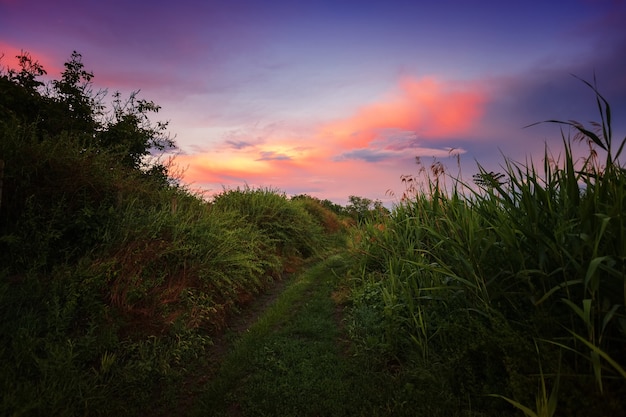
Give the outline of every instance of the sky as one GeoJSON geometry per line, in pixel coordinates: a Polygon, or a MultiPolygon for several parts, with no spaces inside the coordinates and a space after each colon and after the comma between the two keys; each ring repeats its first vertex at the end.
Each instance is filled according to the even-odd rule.
{"type": "Polygon", "coordinates": [[[178,145],[175,161],[183,182],[191,189],[212,193],[243,186],[273,188],[289,195],[306,194],[345,205],[352,194],[393,204],[403,192],[402,175],[416,175],[421,167],[440,161],[450,174],[470,183],[479,163],[489,171],[503,171],[504,157],[541,166],[546,145],[556,159],[562,150],[560,127],[553,124],[529,125],[546,119],[600,121],[593,92],[576,77],[594,82],[612,106],[616,141],[625,137],[626,125],[626,0],[498,1],[490,0],[386,1],[158,0],[145,1],[119,0],[0,0],[0,66],[12,65],[14,56],[26,50],[44,66],[50,78],[57,78],[74,49],[82,54],[86,69],[94,72],[94,87],[127,95],[134,91],[163,107],[153,120],[169,121],[169,130],[178,145]]]}

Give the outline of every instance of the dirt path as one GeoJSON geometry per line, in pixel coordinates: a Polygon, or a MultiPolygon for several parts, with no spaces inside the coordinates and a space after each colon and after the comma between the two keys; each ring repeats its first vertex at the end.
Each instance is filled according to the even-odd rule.
{"type": "Polygon", "coordinates": [[[215,339],[214,345],[206,352],[208,364],[193,370],[174,395],[179,403],[151,416],[211,416],[233,417],[267,415],[280,415],[285,417],[375,415],[383,416],[398,415],[392,393],[398,391],[394,378],[354,356],[345,326],[343,306],[347,296],[335,272],[341,269],[342,257],[338,254],[303,267],[300,271],[278,282],[229,321],[227,331],[215,339]]]}
{"type": "Polygon", "coordinates": [[[310,417],[319,416],[381,416],[400,415],[391,394],[398,391],[393,378],[352,354],[343,321],[344,312],[340,305],[345,298],[336,271],[341,269],[344,262],[341,254],[335,254],[306,268],[287,283],[271,305],[267,304],[246,332],[242,332],[225,355],[213,379],[204,384],[190,415],[195,416],[249,417],[254,416],[310,417]]]}
{"type": "Polygon", "coordinates": [[[161,412],[155,411],[150,411],[149,416],[185,416],[196,400],[198,395],[202,392],[202,387],[211,380],[221,363],[232,347],[234,341],[250,328],[268,308],[272,305],[293,279],[294,273],[283,274],[282,280],[277,281],[251,302],[243,307],[239,313],[229,318],[226,327],[223,332],[213,337],[213,345],[205,352],[205,356],[208,360],[207,364],[196,370],[181,384],[178,404],[175,409],[161,412]]]}
{"type": "Polygon", "coordinates": [[[239,314],[235,315],[228,320],[226,329],[220,334],[213,339],[213,345],[207,353],[213,363],[218,365],[231,346],[234,340],[250,328],[259,318],[263,313],[280,295],[288,285],[294,274],[285,274],[280,281],[274,282],[272,286],[247,305],[243,307],[239,314]]]}

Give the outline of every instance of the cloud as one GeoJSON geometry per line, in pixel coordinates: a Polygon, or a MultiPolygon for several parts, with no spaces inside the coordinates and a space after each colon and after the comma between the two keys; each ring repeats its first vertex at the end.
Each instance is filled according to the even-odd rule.
{"type": "Polygon", "coordinates": [[[238,150],[246,148],[253,146],[253,144],[249,142],[238,140],[240,141],[232,140],[227,140],[225,143],[231,147],[238,150]]]}
{"type": "MultiPolygon", "coordinates": [[[[592,34],[598,38],[592,43],[598,47],[590,49],[581,48],[579,55],[570,61],[557,62],[535,62],[528,69],[504,76],[485,78],[483,83],[489,86],[491,100],[484,107],[484,124],[479,126],[477,130],[480,134],[473,142],[495,143],[506,156],[513,154],[522,159],[529,153],[534,153],[535,160],[540,160],[546,143],[555,149],[562,148],[560,129],[564,127],[551,124],[541,124],[526,129],[522,127],[546,120],[575,120],[586,124],[591,121],[599,121],[600,117],[593,91],[576,77],[592,83],[596,78],[599,91],[610,102],[612,114],[623,114],[626,110],[626,53],[626,31],[617,31],[606,34],[595,24],[578,36],[592,36],[591,28],[599,28],[592,34]]],[[[617,137],[624,137],[626,127],[620,118],[614,118],[613,127],[617,137]]],[[[498,158],[497,154],[484,154],[489,150],[482,150],[481,160],[498,158]]],[[[566,137],[569,131],[566,127],[563,131],[566,137]]]]}
{"type": "Polygon", "coordinates": [[[360,160],[371,163],[375,163],[384,161],[393,160],[399,161],[404,160],[413,160],[414,157],[423,157],[444,158],[463,154],[467,152],[465,149],[461,148],[441,147],[443,148],[419,146],[407,148],[392,151],[377,149],[358,149],[346,152],[332,158],[335,162],[347,160],[360,160]],[[403,152],[407,149],[410,149],[410,152],[403,152]]]}
{"type": "Polygon", "coordinates": [[[487,98],[477,85],[454,83],[447,83],[432,77],[416,79],[408,77],[401,80],[396,91],[380,101],[365,105],[355,111],[353,115],[345,119],[332,122],[323,127],[321,134],[348,148],[366,148],[373,142],[383,142],[387,141],[391,144],[398,142],[397,136],[384,134],[391,131],[398,135],[405,141],[407,136],[420,136],[428,139],[445,138],[451,135],[457,135],[470,129],[481,116],[487,98]]]}
{"type": "Polygon", "coordinates": [[[378,162],[390,159],[397,156],[395,153],[369,149],[359,149],[347,152],[333,158],[334,161],[342,161],[348,159],[362,160],[368,162],[378,162]]]}
{"type": "Polygon", "coordinates": [[[261,153],[261,157],[255,160],[260,161],[280,161],[289,160],[293,159],[290,156],[272,151],[262,151],[261,153]]]}
{"type": "Polygon", "coordinates": [[[298,126],[297,123],[252,123],[246,128],[222,133],[223,140],[199,154],[182,156],[179,162],[189,166],[184,176],[187,181],[219,192],[223,186],[239,186],[243,184],[277,187],[289,193],[329,193],[330,189],[336,190],[335,201],[343,195],[370,195],[383,199],[385,190],[399,182],[400,175],[411,173],[415,168],[415,156],[442,158],[467,152],[460,144],[479,118],[487,98],[475,84],[448,83],[433,78],[417,79],[406,78],[399,81],[396,89],[384,99],[358,106],[344,118],[321,123],[317,126],[298,126]]]}
{"type": "Polygon", "coordinates": [[[420,140],[417,133],[393,128],[388,128],[377,132],[381,140],[374,140],[371,145],[382,147],[387,150],[400,151],[411,148],[419,147],[420,140]]]}
{"type": "MultiPolygon", "coordinates": [[[[377,163],[390,160],[400,160],[420,156],[446,157],[450,155],[450,149],[465,134],[477,126],[489,98],[487,93],[479,87],[479,83],[465,83],[445,82],[432,77],[418,79],[407,77],[399,81],[396,91],[379,101],[366,104],[355,110],[349,117],[329,123],[322,127],[321,131],[330,147],[345,150],[332,157],[333,161],[360,160],[370,163],[377,163]]],[[[455,153],[464,153],[465,150],[458,148],[455,153]]]]}
{"type": "Polygon", "coordinates": [[[406,169],[398,166],[394,171],[384,164],[367,164],[362,160],[355,160],[332,161],[313,157],[303,161],[293,160],[287,161],[257,160],[247,157],[238,159],[235,155],[213,157],[207,155],[183,155],[177,159],[177,165],[189,167],[185,172],[185,183],[194,189],[198,188],[207,191],[208,195],[221,192],[223,188],[231,188],[247,184],[251,187],[274,187],[283,191],[289,195],[306,194],[323,198],[329,198],[338,203],[345,204],[349,195],[365,195],[375,198],[384,199],[386,190],[395,185],[400,185],[400,174],[409,173],[414,165],[412,161],[406,164],[406,169]]]}

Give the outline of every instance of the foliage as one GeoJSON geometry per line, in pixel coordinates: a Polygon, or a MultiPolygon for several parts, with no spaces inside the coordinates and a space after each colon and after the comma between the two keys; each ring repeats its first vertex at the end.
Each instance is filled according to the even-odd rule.
{"type": "Polygon", "coordinates": [[[325,231],[332,234],[337,232],[344,231],[347,226],[345,219],[346,215],[342,206],[335,204],[328,200],[322,200],[306,195],[299,195],[291,198],[292,201],[295,201],[299,204],[322,225],[325,231]]]}
{"type": "Polygon", "coordinates": [[[269,189],[252,189],[246,187],[241,189],[226,190],[215,197],[212,206],[216,211],[235,210],[246,222],[256,225],[272,242],[274,247],[267,247],[270,251],[275,250],[278,254],[288,257],[309,257],[319,253],[324,246],[321,223],[296,200],[292,202],[282,193],[277,190],[269,189]]]}
{"type": "Polygon", "coordinates": [[[95,74],[86,70],[82,61],[82,55],[74,50],[66,64],[59,80],[53,80],[47,85],[38,79],[47,73],[43,66],[28,54],[24,52],[17,56],[20,70],[8,69],[0,73],[0,83],[3,93],[0,97],[0,114],[4,123],[13,119],[19,124],[25,126],[33,126],[39,141],[67,133],[83,141],[82,146],[116,155],[124,165],[134,169],[144,168],[149,170],[154,164],[145,158],[155,151],[169,151],[175,148],[174,142],[167,134],[167,122],[152,123],[148,116],[159,111],[160,107],[153,102],[137,98],[138,91],[133,92],[128,99],[123,100],[119,92],[114,93],[110,111],[106,108],[104,101],[106,90],[94,92],[92,81],[95,74]]]}
{"type": "Polygon", "coordinates": [[[348,215],[347,208],[335,203],[328,199],[324,199],[322,200],[318,198],[305,194],[299,194],[301,195],[296,195],[291,198],[293,200],[303,200],[307,201],[311,200],[316,202],[318,204],[329,210],[339,217],[342,217],[348,215]]]}
{"type": "Polygon", "coordinates": [[[479,189],[457,180],[455,189],[446,190],[443,165],[434,163],[423,185],[413,176],[403,176],[407,191],[391,212],[369,199],[351,196],[347,209],[305,195],[288,198],[277,189],[226,189],[210,203],[179,186],[169,176],[169,166],[149,160],[152,151],[166,151],[174,146],[162,123],[153,124],[148,117],[160,107],[133,94],[126,100],[114,93],[111,111],[103,103],[104,93],[91,91],[93,74],[84,68],[80,54],[73,53],[59,80],[44,84],[45,69],[25,52],[18,57],[19,69],[0,72],[0,160],[5,164],[0,205],[0,365],[1,415],[131,415],[175,407],[178,388],[206,358],[215,335],[224,330],[229,317],[287,272],[294,272],[305,260],[327,254],[327,248],[345,243],[347,216],[351,216],[350,264],[336,256],[323,263],[351,285],[350,314],[344,326],[356,344],[353,367],[338,350],[329,294],[332,274],[315,269],[287,294],[297,294],[264,329],[276,331],[270,344],[260,346],[253,337],[234,353],[235,372],[247,363],[257,370],[246,374],[256,402],[242,404],[250,413],[274,409],[268,398],[291,392],[282,409],[299,414],[305,410],[296,398],[301,387],[323,414],[347,414],[351,408],[382,415],[506,415],[521,411],[528,415],[623,415],[626,372],[626,298],[625,170],[619,160],[626,140],[613,141],[611,108],[593,84],[586,83],[594,93],[602,121],[589,127],[580,123],[552,121],[575,130],[574,140],[589,143],[590,155],[576,164],[569,139],[563,134],[564,158],[557,162],[546,150],[542,167],[505,160],[503,173],[481,171],[474,179],[479,189]],[[339,402],[353,393],[338,381],[347,378],[360,399],[368,394],[372,402],[339,402]],[[380,394],[354,376],[357,371],[386,387],[380,394]],[[287,308],[294,313],[294,322],[279,322],[287,308]],[[310,338],[318,331],[326,338],[319,344],[310,338]],[[321,372],[334,377],[315,383],[321,372]],[[265,381],[279,382],[272,388],[265,381]]]}
{"type": "Polygon", "coordinates": [[[435,178],[419,189],[412,180],[409,191],[384,222],[366,221],[354,237],[353,304],[351,332],[363,347],[401,360],[407,372],[417,375],[440,362],[439,381],[465,407],[495,415],[512,412],[511,404],[526,412],[537,394],[537,415],[565,414],[596,415],[624,414],[622,399],[626,386],[624,344],[626,340],[624,287],[626,283],[625,169],[618,163],[625,141],[612,141],[610,105],[591,83],[586,83],[596,96],[601,121],[589,128],[578,122],[557,122],[571,127],[576,133],[575,140],[589,142],[590,155],[577,165],[573,159],[570,141],[563,135],[564,159],[556,162],[546,150],[542,171],[532,163],[525,165],[506,160],[504,174],[483,171],[475,177],[479,190],[458,180],[454,189],[447,193],[439,181],[441,166],[432,167],[435,178]],[[539,395],[534,381],[541,384],[539,395]]]}
{"type": "MultiPolygon", "coordinates": [[[[96,135],[96,142],[98,147],[112,150],[116,153],[123,156],[121,161],[124,165],[137,169],[144,166],[144,158],[154,151],[165,151],[175,148],[173,140],[166,135],[167,123],[158,122],[154,125],[150,122],[148,115],[159,111],[161,107],[152,102],[137,98],[138,92],[133,92],[127,100],[123,101],[119,93],[114,93],[112,102],[113,110],[112,115],[107,118],[103,129],[96,135]]],[[[164,165],[156,165],[156,169],[163,169],[164,165]]]]}
{"type": "Polygon", "coordinates": [[[359,224],[367,220],[377,220],[383,217],[389,213],[389,210],[383,206],[382,202],[378,200],[373,201],[373,200],[363,197],[355,196],[349,196],[349,203],[345,208],[348,214],[354,218],[359,224]]]}
{"type": "Polygon", "coordinates": [[[0,415],[136,415],[149,408],[160,408],[171,402],[190,368],[202,364],[215,335],[223,330],[229,317],[305,258],[321,252],[331,233],[324,228],[338,220],[320,207],[318,215],[311,204],[288,200],[275,190],[249,190],[223,193],[213,205],[179,186],[169,176],[169,166],[146,159],[154,149],[165,151],[175,146],[165,134],[166,123],[153,124],[148,116],[159,109],[154,103],[137,98],[135,93],[125,102],[116,92],[110,111],[102,103],[103,94],[91,92],[93,74],[84,69],[80,55],[74,52],[59,80],[46,84],[39,80],[46,71],[27,54],[20,55],[20,69],[0,72],[0,160],[4,162],[0,211],[0,389],[0,415]]]}
{"type": "Polygon", "coordinates": [[[346,343],[337,342],[342,333],[336,317],[336,305],[331,297],[332,292],[339,282],[337,272],[343,271],[345,262],[340,255],[332,255],[293,279],[279,297],[249,330],[242,334],[233,348],[224,359],[216,375],[202,393],[194,410],[188,415],[232,415],[234,410],[241,416],[275,415],[286,416],[319,415],[334,416],[358,416],[415,415],[417,399],[408,404],[393,401],[409,390],[394,391],[401,384],[391,376],[380,372],[349,352],[346,343]]]}

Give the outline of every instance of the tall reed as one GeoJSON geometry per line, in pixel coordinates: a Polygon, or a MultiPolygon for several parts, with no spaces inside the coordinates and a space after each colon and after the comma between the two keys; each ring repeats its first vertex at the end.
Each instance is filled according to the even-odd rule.
{"type": "Polygon", "coordinates": [[[365,310],[378,311],[380,333],[379,342],[391,354],[408,360],[415,355],[421,362],[446,361],[450,372],[448,381],[462,392],[489,394],[489,389],[520,399],[532,394],[522,382],[538,368],[538,360],[549,368],[546,379],[561,369],[571,378],[563,383],[574,391],[591,379],[602,394],[610,384],[613,395],[624,385],[626,357],[623,347],[626,342],[626,229],[624,222],[626,197],[626,173],[619,160],[626,138],[616,145],[612,135],[610,106],[594,85],[586,82],[595,95],[602,121],[589,128],[578,122],[546,121],[567,126],[576,132],[573,140],[588,142],[590,154],[580,161],[574,160],[570,139],[562,132],[563,156],[555,160],[546,148],[542,165],[537,167],[532,160],[522,164],[505,158],[504,173],[488,172],[479,165],[478,188],[456,178],[451,190],[444,189],[440,180],[441,166],[436,166],[420,188],[412,186],[392,212],[383,229],[366,223],[356,246],[355,314],[365,310]],[[465,376],[482,374],[481,387],[470,386],[472,381],[451,381],[463,367],[469,369],[465,376]],[[536,357],[533,339],[542,345],[542,356],[536,357]],[[490,355],[488,363],[473,363],[486,352],[490,355]],[[473,339],[472,332],[483,339],[473,339]]]}

